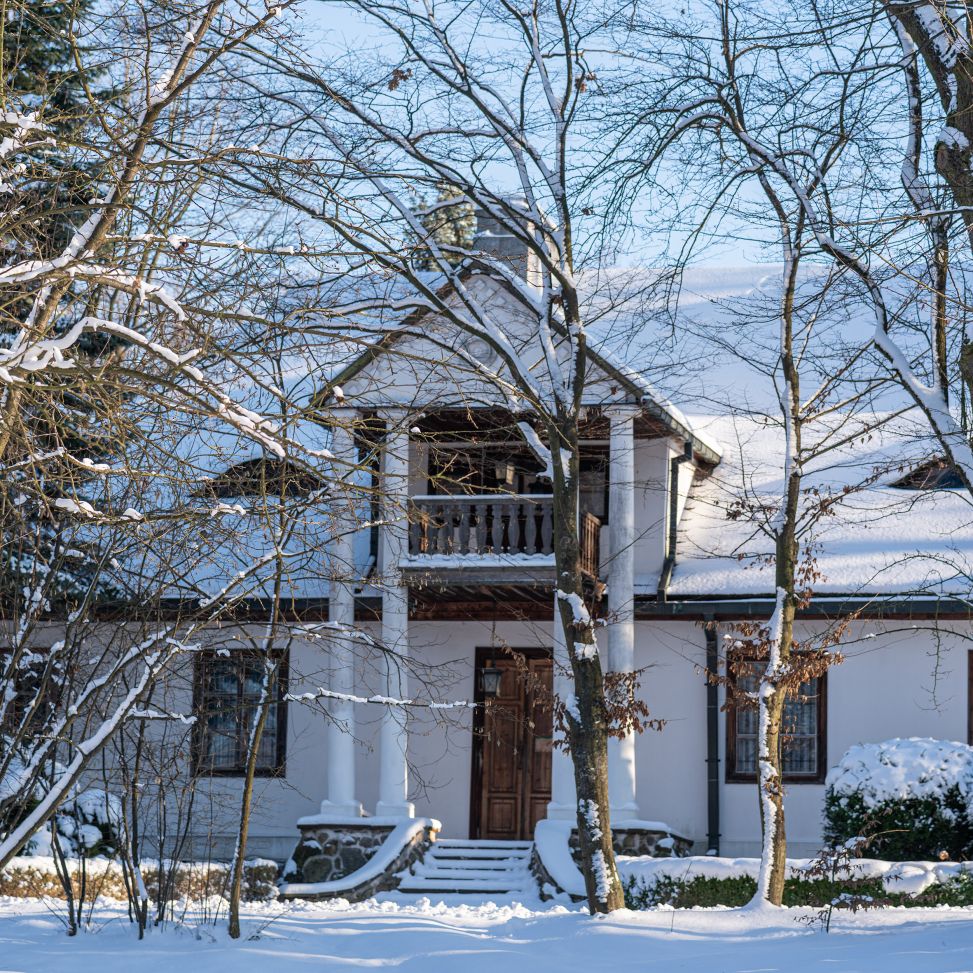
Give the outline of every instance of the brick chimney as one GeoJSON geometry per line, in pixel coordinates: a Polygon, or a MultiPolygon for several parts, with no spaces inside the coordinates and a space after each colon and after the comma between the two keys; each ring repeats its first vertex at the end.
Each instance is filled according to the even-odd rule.
{"type": "Polygon", "coordinates": [[[476,213],[476,227],[473,243],[474,248],[506,262],[516,274],[526,280],[536,284],[539,277],[539,270],[536,256],[521,239],[511,233],[508,228],[484,210],[478,209],[476,213]]]}

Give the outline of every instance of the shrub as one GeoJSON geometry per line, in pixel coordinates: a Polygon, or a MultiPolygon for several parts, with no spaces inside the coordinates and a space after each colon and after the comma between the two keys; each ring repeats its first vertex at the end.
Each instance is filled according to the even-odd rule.
{"type": "Polygon", "coordinates": [[[973,748],[957,743],[914,738],[852,746],[828,776],[826,784],[824,838],[836,845],[860,835],[874,836],[870,846],[874,856],[892,860],[971,859],[973,850],[973,748]]]}
{"type": "MultiPolygon", "coordinates": [[[[973,873],[963,873],[944,882],[932,885],[919,894],[911,894],[887,889],[879,878],[836,880],[792,878],[786,880],[783,901],[784,906],[825,907],[840,896],[872,897],[894,906],[912,907],[973,906],[973,873]]],[[[724,878],[698,876],[685,880],[663,875],[647,883],[633,876],[623,883],[626,907],[635,910],[646,910],[665,904],[677,908],[710,907],[718,906],[739,907],[747,904],[756,892],[756,880],[748,876],[735,876],[724,878]]]]}
{"type": "MultiPolygon", "coordinates": [[[[96,787],[72,796],[59,808],[52,819],[62,851],[69,857],[83,856],[87,858],[114,857],[120,847],[119,829],[121,822],[121,802],[117,796],[96,787]]],[[[50,823],[30,836],[19,853],[26,856],[37,855],[45,856],[52,854],[52,836],[50,823]]],[[[26,816],[38,804],[38,799],[31,797],[20,805],[11,820],[0,825],[0,833],[5,833],[26,816]]]]}
{"type": "MultiPolygon", "coordinates": [[[[55,871],[53,861],[47,858],[21,857],[13,860],[0,874],[0,896],[64,898],[64,889],[55,871]]],[[[210,896],[224,894],[229,882],[229,865],[225,863],[186,862],[177,864],[167,863],[166,872],[176,871],[171,886],[173,899],[197,900],[210,896]]],[[[120,865],[106,859],[100,859],[87,865],[85,880],[92,895],[125,901],[127,895],[124,876],[120,865]]],[[[278,869],[275,862],[263,859],[245,861],[243,900],[248,901],[261,901],[275,897],[278,869]]],[[[151,899],[157,897],[159,884],[159,868],[155,862],[142,862],[142,874],[151,899]]],[[[69,866],[74,894],[79,895],[81,878],[79,862],[71,860],[69,866]]]]}

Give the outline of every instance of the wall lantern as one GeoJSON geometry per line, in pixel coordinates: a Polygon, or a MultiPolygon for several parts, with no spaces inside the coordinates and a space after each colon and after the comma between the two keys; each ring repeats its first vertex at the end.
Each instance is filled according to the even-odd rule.
{"type": "Polygon", "coordinates": [[[496,699],[500,694],[502,675],[502,670],[495,666],[492,660],[480,669],[479,678],[480,689],[485,699],[496,699]]]}

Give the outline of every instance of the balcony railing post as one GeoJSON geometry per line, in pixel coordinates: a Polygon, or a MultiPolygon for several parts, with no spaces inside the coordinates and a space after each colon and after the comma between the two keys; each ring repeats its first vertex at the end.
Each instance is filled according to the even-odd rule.
{"type": "Polygon", "coordinates": [[[474,507],[476,517],[475,534],[475,553],[482,554],[486,553],[487,543],[487,535],[486,526],[487,522],[486,511],[486,504],[477,502],[474,507]]]}
{"type": "Polygon", "coordinates": [[[502,506],[499,502],[495,501],[490,506],[492,514],[491,531],[491,552],[495,555],[502,553],[503,533],[502,506]]]}
{"type": "Polygon", "coordinates": [[[449,550],[448,543],[449,531],[446,525],[446,504],[440,504],[436,512],[436,515],[439,521],[438,540],[436,547],[436,554],[448,554],[449,550]]]}
{"type": "Polygon", "coordinates": [[[457,512],[459,520],[459,551],[461,555],[468,555],[470,551],[470,525],[472,508],[470,504],[462,503],[457,506],[457,512]]]}
{"type": "Polygon", "coordinates": [[[553,530],[552,524],[553,506],[553,500],[549,503],[545,503],[542,508],[541,529],[541,549],[540,553],[548,555],[553,552],[552,542],[553,530]]]}
{"type": "Polygon", "coordinates": [[[409,541],[409,549],[410,555],[415,555],[423,553],[423,529],[421,519],[423,515],[422,511],[411,503],[410,508],[409,541]]]}
{"type": "MultiPolygon", "coordinates": [[[[458,555],[501,555],[550,556],[553,551],[552,497],[548,495],[512,496],[494,496],[448,497],[428,496],[412,497],[410,506],[409,551],[412,556],[432,555],[443,556],[458,555]]],[[[591,518],[592,522],[582,519],[582,543],[585,553],[593,548],[597,553],[597,532],[600,525],[597,518],[591,518]]],[[[589,570],[589,560],[584,561],[589,570]]]]}
{"type": "Polygon", "coordinates": [[[509,513],[508,518],[509,525],[508,530],[508,550],[510,554],[516,554],[520,552],[520,541],[521,537],[520,522],[520,515],[522,507],[522,501],[518,500],[509,503],[508,508],[509,513]]]}
{"type": "Polygon", "coordinates": [[[524,503],[525,511],[525,518],[524,545],[525,553],[531,554],[536,553],[537,525],[536,520],[537,511],[535,503],[529,500],[524,503]]]}

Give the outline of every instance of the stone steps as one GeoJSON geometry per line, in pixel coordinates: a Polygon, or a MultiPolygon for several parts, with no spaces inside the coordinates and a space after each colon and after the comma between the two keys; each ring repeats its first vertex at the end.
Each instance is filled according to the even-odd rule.
{"type": "Polygon", "coordinates": [[[510,842],[490,840],[442,839],[433,844],[422,861],[415,864],[403,878],[398,887],[399,892],[494,894],[526,892],[535,889],[535,881],[529,868],[533,844],[529,842],[510,842]]]}

